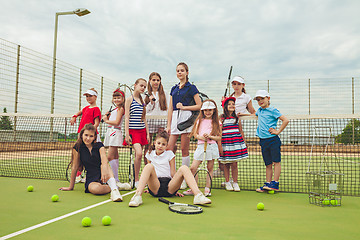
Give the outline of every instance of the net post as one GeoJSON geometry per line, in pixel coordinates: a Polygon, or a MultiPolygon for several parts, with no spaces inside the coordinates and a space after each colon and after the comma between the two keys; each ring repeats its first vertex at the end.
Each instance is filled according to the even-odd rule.
{"type": "MultiPolygon", "coordinates": [[[[101,80],[101,98],[100,105],[100,109],[103,109],[103,86],[104,78],[102,75],[101,80]]],[[[102,128],[102,124],[100,124],[99,129],[99,134],[101,137],[102,128]]]]}
{"type": "MultiPolygon", "coordinates": [[[[15,97],[15,101],[14,112],[17,113],[18,111],[18,102],[19,84],[19,77],[20,59],[20,51],[21,47],[22,46],[18,45],[17,50],[17,58],[16,75],[16,82],[15,97]]],[[[13,136],[14,142],[16,139],[16,134],[17,120],[17,116],[15,116],[14,119],[14,132],[13,136]]]]}
{"type": "Polygon", "coordinates": [[[270,92],[270,80],[267,80],[267,91],[270,92]]]}
{"type": "Polygon", "coordinates": [[[79,81],[80,79],[79,86],[79,104],[78,109],[80,112],[81,108],[81,99],[82,95],[81,97],[82,87],[83,74],[83,70],[81,67],[80,72],[80,77],[79,81]]]}
{"type": "MultiPolygon", "coordinates": [[[[352,112],[353,116],[355,112],[355,100],[354,83],[354,77],[352,77],[352,112]]],[[[352,118],[352,143],[354,146],[355,142],[355,120],[356,119],[352,118]]]]}

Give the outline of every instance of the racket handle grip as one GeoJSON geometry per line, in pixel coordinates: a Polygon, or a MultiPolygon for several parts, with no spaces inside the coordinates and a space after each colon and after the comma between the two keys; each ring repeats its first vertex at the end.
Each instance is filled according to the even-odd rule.
{"type": "Polygon", "coordinates": [[[171,204],[169,203],[171,202],[163,198],[158,198],[159,201],[167,204],[171,204]]]}
{"type": "Polygon", "coordinates": [[[205,152],[207,148],[207,144],[208,144],[206,140],[204,143],[204,150],[205,152]]]}

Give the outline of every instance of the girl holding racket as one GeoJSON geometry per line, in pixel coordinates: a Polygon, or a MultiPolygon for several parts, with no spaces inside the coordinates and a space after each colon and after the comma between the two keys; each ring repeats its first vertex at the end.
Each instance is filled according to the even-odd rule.
{"type": "Polygon", "coordinates": [[[223,113],[221,116],[222,126],[222,135],[220,156],[219,161],[224,164],[225,188],[229,191],[240,191],[240,188],[238,184],[238,169],[237,162],[244,159],[248,157],[247,148],[243,138],[244,134],[242,128],[241,121],[235,113],[235,103],[236,99],[234,97],[230,97],[225,99],[222,103],[223,109],[223,113]],[[230,179],[230,168],[233,180],[233,184],[231,184],[230,179]]]}
{"type": "MultiPolygon", "coordinates": [[[[101,112],[99,108],[97,107],[96,102],[98,94],[96,90],[92,88],[88,90],[82,95],[86,96],[86,100],[89,104],[90,105],[85,107],[74,115],[73,116],[70,121],[71,125],[74,125],[77,117],[81,116],[80,125],[79,123],[78,134],[82,130],[85,125],[85,124],[92,123],[95,127],[97,129],[100,123],[101,116],[101,112]]],[[[82,169],[78,171],[77,172],[76,178],[76,183],[80,182],[80,180],[85,183],[85,179],[81,179],[81,175],[82,169]]],[[[97,134],[97,142],[102,142],[96,129],[97,134]]]]}
{"type": "Polygon", "coordinates": [[[232,81],[231,84],[234,91],[230,96],[235,98],[235,113],[239,116],[251,115],[255,115],[255,110],[252,104],[252,100],[250,96],[251,95],[246,94],[244,77],[243,79],[241,76],[235,76],[232,81]]]}
{"type": "MultiPolygon", "coordinates": [[[[221,140],[221,133],[218,114],[217,107],[215,101],[210,99],[206,99],[202,104],[201,110],[199,115],[195,122],[193,129],[189,137],[193,136],[198,140],[198,144],[197,148],[194,153],[194,159],[190,168],[191,172],[195,174],[200,164],[202,163],[203,159],[207,159],[207,168],[212,179],[213,176],[213,168],[215,159],[219,159],[219,151],[218,146],[216,142],[221,140]],[[206,140],[207,144],[206,156],[204,156],[204,146],[206,140]]],[[[210,195],[210,181],[207,181],[204,193],[206,197],[210,195]]],[[[192,189],[190,189],[182,193],[185,195],[193,195],[192,189]]]]}
{"type": "Polygon", "coordinates": [[[142,204],[142,194],[147,183],[148,189],[151,195],[155,197],[170,197],[176,195],[183,196],[177,192],[181,185],[183,180],[185,180],[195,195],[193,202],[195,204],[210,204],[211,200],[205,197],[203,193],[199,190],[193,175],[188,167],[183,165],[176,172],[175,167],[175,154],[171,151],[166,149],[168,144],[169,138],[168,134],[165,131],[158,134],[150,150],[146,155],[149,162],[143,169],[137,190],[129,203],[129,207],[136,207],[142,204]]]}
{"type": "Polygon", "coordinates": [[[118,147],[123,146],[123,135],[121,129],[123,122],[125,109],[124,108],[125,97],[125,93],[119,89],[116,89],[113,93],[112,103],[117,107],[110,112],[108,112],[103,116],[102,120],[109,125],[105,136],[104,145],[109,148],[108,151],[108,160],[112,170],[116,183],[120,190],[130,190],[131,188],[130,183],[121,183],[119,180],[118,170],[119,168],[119,160],[118,147]]]}
{"type": "Polygon", "coordinates": [[[147,83],[145,79],[140,78],[136,80],[134,86],[134,90],[132,96],[126,99],[125,104],[125,133],[126,135],[125,140],[126,144],[132,144],[134,148],[135,152],[135,159],[134,163],[135,175],[135,188],[137,188],[139,179],[139,175],[141,164],[142,155],[143,147],[148,144],[150,140],[148,128],[146,118],[146,113],[145,104],[141,96],[145,91],[147,83]]]}
{"type": "MultiPolygon", "coordinates": [[[[163,86],[161,82],[161,78],[160,74],[156,72],[152,72],[149,77],[148,88],[148,95],[145,97],[146,111],[147,116],[167,116],[168,102],[169,98],[165,91],[164,92],[163,86]]],[[[145,146],[144,154],[148,151],[154,134],[164,131],[166,124],[162,119],[147,119],[148,124],[149,128],[150,139],[150,143],[145,146]]],[[[146,166],[147,160],[144,156],[144,162],[146,166]]]]}
{"type": "Polygon", "coordinates": [[[122,201],[122,197],[119,191],[111,169],[108,163],[104,146],[101,142],[96,142],[97,134],[95,126],[91,124],[86,124],[79,134],[78,139],[72,150],[72,162],[73,160],[70,182],[70,186],[60,188],[60,190],[66,191],[70,191],[74,189],[76,171],[80,166],[84,166],[87,172],[87,176],[85,184],[85,192],[97,195],[102,195],[111,192],[111,200],[115,202],[122,201]]]}
{"type": "MultiPolygon", "coordinates": [[[[181,137],[182,165],[190,166],[189,148],[190,144],[190,140],[189,135],[193,127],[191,126],[184,130],[180,131],[177,124],[186,120],[190,117],[192,113],[191,111],[195,111],[200,110],[201,106],[201,101],[198,90],[195,85],[189,83],[189,70],[188,65],[182,62],[177,65],[176,71],[178,80],[181,81],[171,89],[170,96],[170,100],[168,114],[168,119],[166,131],[171,134],[169,140],[168,149],[175,152],[175,147],[179,134],[181,137]],[[190,102],[195,102],[195,105],[188,106],[192,103],[190,102]]],[[[186,186],[185,180],[180,188],[185,190],[186,186]]]]}

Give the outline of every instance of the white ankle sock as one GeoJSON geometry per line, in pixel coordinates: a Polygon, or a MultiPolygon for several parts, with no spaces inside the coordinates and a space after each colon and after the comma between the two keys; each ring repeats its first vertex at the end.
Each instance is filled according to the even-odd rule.
{"type": "Polygon", "coordinates": [[[113,172],[115,180],[118,182],[119,182],[118,174],[119,164],[119,159],[114,159],[110,161],[109,162],[109,163],[113,172]]]}
{"type": "Polygon", "coordinates": [[[118,189],[117,187],[115,178],[111,177],[113,178],[110,178],[107,182],[107,183],[111,189],[111,190],[118,189]]]}
{"type": "Polygon", "coordinates": [[[187,157],[182,157],[182,165],[190,166],[190,156],[185,156],[187,157]]]}

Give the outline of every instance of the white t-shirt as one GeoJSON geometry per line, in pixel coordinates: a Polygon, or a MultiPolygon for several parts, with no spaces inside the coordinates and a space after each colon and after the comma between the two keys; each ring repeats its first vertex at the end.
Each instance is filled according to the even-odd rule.
{"type": "MultiPolygon", "coordinates": [[[[111,112],[109,117],[109,121],[115,121],[119,110],[117,107],[116,109],[111,112]]],[[[121,128],[123,123],[124,117],[124,113],[121,117],[121,119],[119,125],[115,126],[116,127],[117,127],[121,128]]],[[[112,127],[112,125],[108,125],[111,127],[112,127]]]]}
{"type": "Polygon", "coordinates": [[[155,150],[153,150],[150,154],[148,153],[147,152],[146,157],[153,165],[155,169],[156,174],[158,178],[161,177],[166,177],[171,178],[170,162],[175,156],[175,154],[170,150],[164,151],[162,154],[158,155],[157,155],[155,150]]]}
{"type": "Polygon", "coordinates": [[[243,93],[238,97],[233,96],[236,98],[235,105],[235,113],[237,114],[239,113],[246,114],[250,113],[247,110],[247,106],[251,99],[250,95],[243,93]]]}
{"type": "MultiPolygon", "coordinates": [[[[157,100],[155,101],[150,100],[146,107],[146,111],[147,115],[158,116],[163,116],[167,115],[167,110],[164,110],[164,111],[160,109],[159,96],[158,91],[154,94],[153,92],[151,97],[153,97],[157,100]]],[[[166,94],[165,90],[164,92],[166,100],[166,105],[168,110],[169,102],[170,97],[166,94]]]]}

